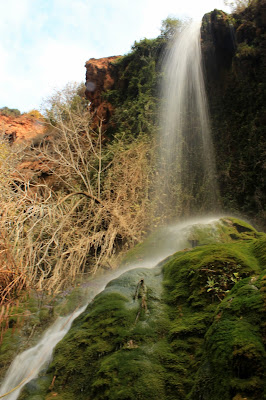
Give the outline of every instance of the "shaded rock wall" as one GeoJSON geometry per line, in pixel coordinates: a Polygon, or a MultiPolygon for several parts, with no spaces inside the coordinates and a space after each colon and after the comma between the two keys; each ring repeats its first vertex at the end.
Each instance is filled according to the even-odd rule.
{"type": "Polygon", "coordinates": [[[266,101],[266,80],[265,76],[266,56],[266,35],[265,31],[266,9],[266,0],[256,2],[241,13],[230,16],[220,11],[216,10],[204,16],[202,27],[202,48],[206,79],[206,84],[209,101],[213,137],[216,153],[218,176],[224,206],[227,210],[239,212],[250,217],[260,226],[265,226],[266,213],[265,208],[266,200],[265,171],[266,167],[265,160],[266,150],[265,141],[266,117],[265,107],[266,101]]]}

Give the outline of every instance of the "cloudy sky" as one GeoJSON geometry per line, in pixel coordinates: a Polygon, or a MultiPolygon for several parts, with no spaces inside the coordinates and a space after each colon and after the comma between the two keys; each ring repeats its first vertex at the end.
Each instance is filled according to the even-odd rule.
{"type": "Polygon", "coordinates": [[[88,59],[128,53],[135,40],[139,40],[145,37],[154,38],[160,33],[161,21],[170,15],[178,18],[191,17],[198,20],[206,13],[216,8],[228,11],[224,4],[223,0],[0,0],[0,108],[6,106],[19,109],[23,112],[35,108],[39,108],[45,98],[51,94],[54,88],[62,88],[67,82],[74,81],[81,82],[85,80],[85,71],[84,64],[88,59]]]}

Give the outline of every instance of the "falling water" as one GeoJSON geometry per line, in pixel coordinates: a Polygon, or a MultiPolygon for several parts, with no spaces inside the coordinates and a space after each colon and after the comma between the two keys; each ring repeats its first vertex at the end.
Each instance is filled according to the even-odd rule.
{"type": "MultiPolygon", "coordinates": [[[[49,365],[51,360],[53,351],[55,347],[68,331],[74,319],[78,317],[84,310],[86,306],[79,309],[69,316],[58,318],[51,327],[47,329],[42,338],[37,345],[19,354],[12,362],[0,389],[0,397],[9,392],[11,393],[4,397],[5,400],[16,400],[21,390],[26,383],[38,376],[39,372],[49,365]]],[[[159,231],[156,237],[156,242],[150,249],[149,254],[138,263],[133,263],[93,280],[90,285],[90,293],[87,299],[88,304],[92,300],[94,296],[102,291],[108,282],[118,277],[123,273],[132,269],[139,268],[152,268],[159,262],[175,252],[184,249],[188,244],[188,239],[190,235],[190,231],[195,224],[212,224],[215,230],[215,224],[218,219],[209,218],[205,218],[200,220],[193,220],[166,227],[159,231]]]]}
{"type": "Polygon", "coordinates": [[[218,203],[218,191],[215,177],[216,173],[213,148],[211,140],[208,110],[202,68],[200,37],[200,23],[193,22],[183,29],[181,33],[177,33],[167,52],[163,63],[164,67],[164,75],[162,87],[162,102],[160,140],[160,155],[158,183],[159,214],[168,213],[168,218],[199,214],[216,211],[218,203]]]}
{"type": "Polygon", "coordinates": [[[15,400],[17,399],[21,389],[25,384],[38,375],[40,371],[51,359],[52,353],[55,346],[64,336],[69,329],[73,321],[86,307],[82,307],[72,315],[65,317],[59,317],[55,322],[45,333],[43,337],[37,345],[25,351],[17,356],[9,369],[0,391],[0,397],[11,390],[11,393],[3,398],[9,400],[15,400]],[[18,386],[18,388],[14,391],[12,390],[18,386]]]}

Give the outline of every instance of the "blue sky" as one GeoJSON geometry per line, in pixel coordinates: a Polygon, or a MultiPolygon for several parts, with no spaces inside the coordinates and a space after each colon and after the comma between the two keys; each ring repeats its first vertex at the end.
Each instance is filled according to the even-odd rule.
{"type": "Polygon", "coordinates": [[[62,88],[67,82],[74,81],[81,82],[85,80],[85,62],[89,59],[128,53],[135,40],[139,40],[145,37],[154,38],[160,33],[161,21],[170,15],[179,18],[191,17],[199,19],[206,13],[216,8],[228,11],[224,4],[223,0],[0,0],[0,107],[6,106],[19,109],[23,112],[35,108],[40,108],[42,101],[52,93],[54,88],[62,88]]]}

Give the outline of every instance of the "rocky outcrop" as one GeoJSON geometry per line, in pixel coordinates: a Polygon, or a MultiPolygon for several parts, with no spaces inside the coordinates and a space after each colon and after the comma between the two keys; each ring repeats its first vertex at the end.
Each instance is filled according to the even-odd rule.
{"type": "Polygon", "coordinates": [[[230,68],[235,51],[235,38],[233,26],[229,19],[227,14],[222,11],[216,10],[212,12],[204,15],[202,22],[201,35],[202,50],[204,57],[204,64],[207,76],[211,76],[216,79],[219,79],[221,71],[224,69],[230,68]]]}
{"type": "Polygon", "coordinates": [[[103,122],[103,126],[106,127],[114,110],[112,105],[108,101],[103,98],[103,93],[113,88],[115,83],[115,69],[113,63],[121,56],[114,56],[110,57],[102,58],[98,59],[92,58],[85,63],[86,71],[86,97],[90,102],[90,106],[91,110],[95,115],[94,120],[96,124],[99,117],[103,122]]]}
{"type": "MultiPolygon", "coordinates": [[[[38,144],[46,135],[46,127],[41,121],[33,117],[26,115],[17,116],[17,117],[4,115],[0,114],[0,134],[4,139],[8,141],[10,145],[14,144],[23,143],[23,148],[28,149],[23,158],[18,164],[15,172],[13,172],[12,177],[17,184],[22,184],[26,182],[39,182],[44,179],[47,184],[52,174],[53,167],[50,161],[45,159],[41,154],[38,158],[31,156],[30,146],[38,144]]],[[[51,140],[48,136],[46,140],[51,140]]]]}
{"type": "Polygon", "coordinates": [[[25,140],[29,141],[36,140],[44,135],[45,129],[44,124],[40,121],[34,118],[30,117],[24,115],[16,117],[7,116],[0,114],[0,134],[7,138],[10,143],[17,141],[25,140]]]}

